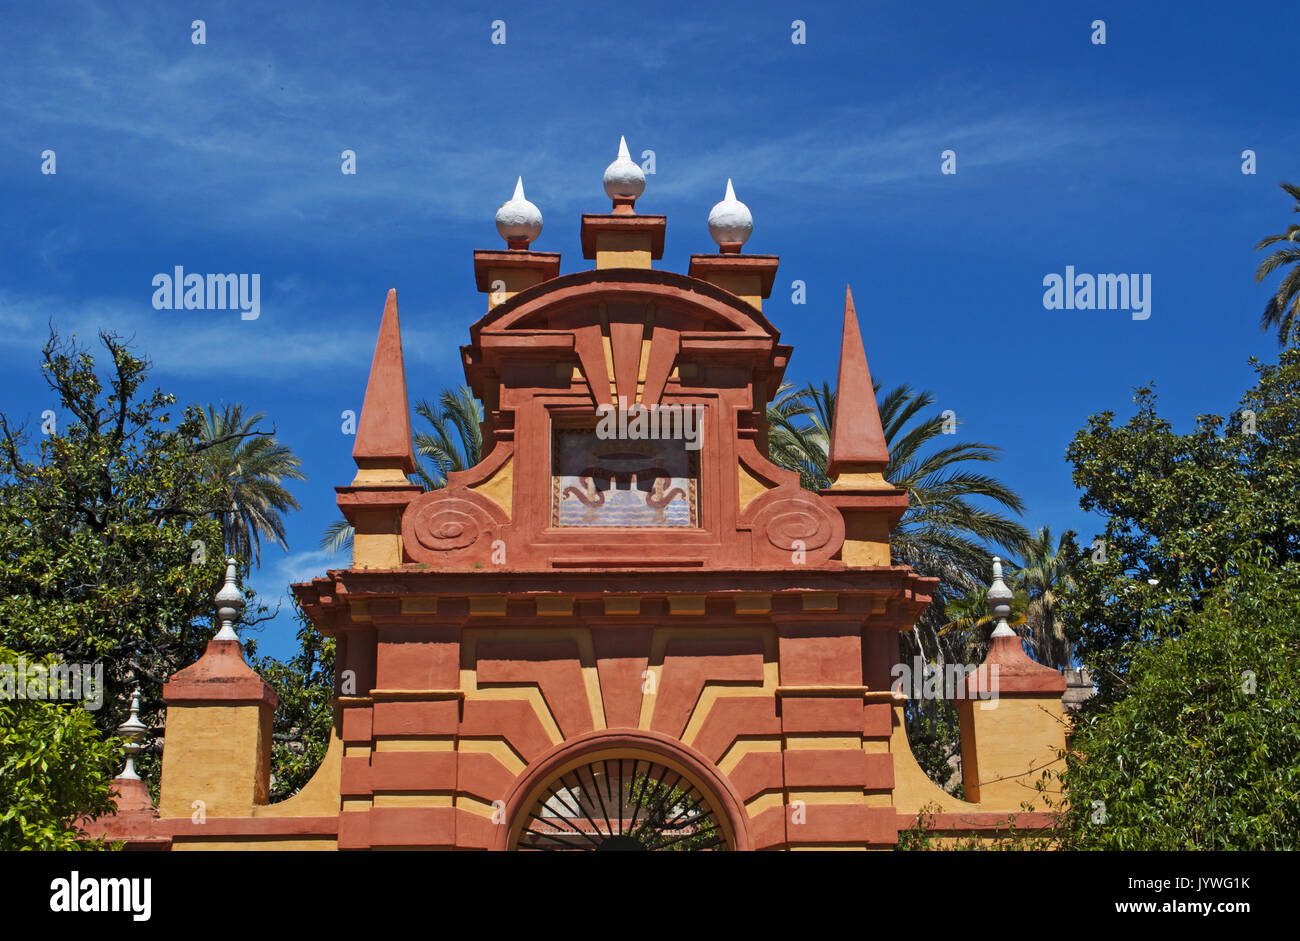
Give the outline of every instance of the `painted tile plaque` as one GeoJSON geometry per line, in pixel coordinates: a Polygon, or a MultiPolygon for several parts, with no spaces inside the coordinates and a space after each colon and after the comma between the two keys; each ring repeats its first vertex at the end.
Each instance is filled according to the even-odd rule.
{"type": "Polygon", "coordinates": [[[684,440],[601,440],[592,429],[561,428],[554,431],[552,443],[552,527],[670,527],[698,528],[698,451],[687,450],[684,440]]]}

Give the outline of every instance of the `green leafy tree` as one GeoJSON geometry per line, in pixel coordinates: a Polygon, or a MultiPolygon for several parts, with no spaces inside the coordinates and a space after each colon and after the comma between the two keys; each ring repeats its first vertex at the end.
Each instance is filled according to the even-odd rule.
{"type": "Polygon", "coordinates": [[[270,795],[272,801],[278,801],[294,795],[312,777],[325,754],[333,721],[333,708],[335,639],[324,637],[299,609],[297,613],[299,647],[295,656],[286,662],[265,658],[256,659],[252,666],[275,690],[279,698],[273,724],[272,768],[273,784],[270,795]]]}
{"type": "Polygon", "coordinates": [[[1135,416],[1119,427],[1109,412],[1092,417],[1068,448],[1083,508],[1101,513],[1107,522],[1061,597],[1068,630],[1099,689],[1080,711],[1063,778],[1070,797],[1058,839],[1071,848],[1176,849],[1276,848],[1295,846],[1300,782],[1300,639],[1294,616],[1300,605],[1300,471],[1300,350],[1290,348],[1271,366],[1252,360],[1259,378],[1230,417],[1200,416],[1193,430],[1180,435],[1157,412],[1157,399],[1149,387],[1137,390],[1135,416]]]}
{"type": "Polygon", "coordinates": [[[1300,560],[1300,419],[1300,350],[1286,349],[1275,366],[1253,361],[1259,380],[1242,398],[1238,411],[1227,419],[1213,415],[1201,416],[1192,431],[1180,435],[1158,414],[1156,394],[1149,388],[1137,389],[1135,414],[1125,425],[1116,425],[1112,412],[1092,416],[1067,450],[1082,508],[1099,514],[1106,520],[1103,532],[1083,550],[1084,556],[1062,598],[1068,632],[1099,687],[1089,706],[1097,709],[1122,696],[1131,658],[1142,643],[1154,640],[1148,616],[1154,600],[1163,608],[1197,611],[1235,568],[1234,555],[1241,546],[1257,541],[1279,566],[1300,560]]]}
{"type": "Polygon", "coordinates": [[[958,798],[964,798],[964,788],[960,778],[954,779],[960,760],[960,729],[958,712],[952,702],[945,699],[924,698],[909,700],[905,708],[905,719],[910,747],[919,766],[934,783],[958,798]]]}
{"type": "MultiPolygon", "coordinates": [[[[1276,329],[1280,346],[1296,338],[1297,326],[1297,315],[1300,311],[1300,243],[1300,225],[1291,224],[1284,232],[1264,238],[1256,246],[1256,250],[1283,243],[1260,262],[1255,275],[1256,282],[1261,283],[1278,269],[1287,270],[1276,291],[1269,299],[1261,318],[1261,328],[1266,331],[1276,329]]],[[[1296,202],[1293,211],[1300,212],[1300,188],[1290,183],[1283,183],[1279,186],[1296,202]]]]}
{"type": "MultiPolygon", "coordinates": [[[[25,431],[0,414],[0,644],[32,660],[56,656],[67,662],[103,664],[106,700],[92,721],[106,739],[126,717],[128,692],[138,685],[143,695],[142,721],[159,725],[161,683],[200,655],[211,633],[212,597],[223,573],[220,525],[213,516],[221,501],[207,474],[198,409],[189,409],[174,426],[169,411],[175,400],[159,391],[143,393],[148,364],[111,333],[99,335],[109,366],[101,379],[92,353],[52,334],[44,349],[42,372],[57,405],[54,428],[48,427],[37,449],[29,445],[25,431]]],[[[141,774],[156,790],[157,756],[146,751],[137,764],[141,774]]]]}
{"type": "Polygon", "coordinates": [[[1255,545],[1241,549],[1228,560],[1229,577],[1201,598],[1145,595],[1141,613],[1145,636],[1128,640],[1122,698],[1079,722],[1063,776],[1070,800],[1059,827],[1060,846],[1069,849],[1170,850],[1300,849],[1300,635],[1294,621],[1300,606],[1300,565],[1277,566],[1272,552],[1255,545]]]}
{"type": "MultiPolygon", "coordinates": [[[[91,713],[80,705],[24,697],[32,692],[31,680],[22,691],[6,689],[0,699],[0,851],[27,850],[69,850],[101,848],[102,842],[85,839],[81,826],[84,818],[101,815],[112,810],[111,780],[121,762],[121,750],[114,739],[105,739],[96,728],[91,713]]],[[[0,646],[0,663],[16,666],[24,656],[0,646]]],[[[41,663],[50,664],[55,658],[44,658],[41,663]]]]}
{"type": "Polygon", "coordinates": [[[262,432],[257,427],[266,417],[261,412],[245,417],[241,403],[226,404],[219,413],[209,404],[201,422],[200,439],[205,446],[203,453],[209,478],[218,489],[222,508],[218,513],[225,550],[228,554],[260,565],[260,551],[262,538],[287,549],[283,512],[300,507],[284,485],[284,481],[306,479],[300,468],[301,462],[289,448],[276,440],[274,432],[262,432]]]}

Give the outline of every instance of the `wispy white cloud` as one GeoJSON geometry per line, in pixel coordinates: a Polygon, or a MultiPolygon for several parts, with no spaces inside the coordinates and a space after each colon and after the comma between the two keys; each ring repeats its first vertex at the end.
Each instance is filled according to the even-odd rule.
{"type": "Polygon", "coordinates": [[[328,569],[346,567],[350,562],[345,553],[333,553],[322,550],[310,550],[284,555],[274,547],[264,547],[262,567],[251,574],[249,582],[257,592],[256,605],[264,606],[268,611],[260,616],[270,618],[251,628],[259,637],[261,653],[281,657],[290,656],[294,650],[292,639],[295,628],[293,620],[294,602],[290,586],[322,576],[328,569]]]}
{"type": "MultiPolygon", "coordinates": [[[[962,169],[1040,162],[1105,152],[1107,142],[1131,138],[1142,129],[1117,125],[1103,108],[1008,106],[1005,96],[984,95],[979,88],[920,87],[911,95],[792,112],[769,91],[734,85],[681,106],[673,97],[596,83],[589,108],[549,109],[541,92],[517,81],[529,71],[528,59],[505,59],[485,84],[480,65],[474,85],[440,81],[408,69],[353,69],[352,62],[271,55],[252,39],[232,37],[213,16],[208,47],[191,47],[174,22],[161,28],[155,10],[122,19],[99,12],[69,25],[73,37],[37,34],[27,55],[43,64],[40,69],[0,68],[12,91],[0,101],[0,113],[20,126],[78,140],[77,175],[156,213],[202,204],[203,212],[187,222],[212,230],[292,234],[299,241],[337,239],[340,225],[377,229],[472,223],[486,227],[518,172],[545,213],[600,209],[599,172],[613,155],[618,132],[629,132],[634,149],[655,148],[660,162],[646,201],[712,205],[729,175],[741,191],[835,187],[848,199],[936,178],[940,149],[957,147],[962,169]],[[358,174],[339,172],[344,147],[358,151],[358,174]],[[610,127],[593,153],[593,130],[610,127]],[[769,120],[737,122],[737,115],[767,115],[769,120]]],[[[589,82],[592,61],[633,59],[623,68],[657,77],[686,55],[707,58],[730,40],[725,21],[678,16],[671,31],[638,29],[636,36],[584,35],[583,57],[547,59],[551,83],[589,82]]],[[[745,51],[749,68],[777,55],[782,36],[777,29],[771,42],[745,51]]],[[[366,55],[376,36],[361,32],[355,41],[366,55]]],[[[27,142],[0,140],[0,148],[26,148],[27,142]]]]}
{"type": "MultiPolygon", "coordinates": [[[[147,356],[161,373],[185,376],[229,376],[233,368],[243,375],[255,374],[268,382],[288,382],[342,368],[364,371],[369,368],[382,310],[378,302],[362,317],[353,312],[317,310],[311,314],[298,307],[275,309],[264,302],[262,314],[256,321],[242,321],[238,311],[155,311],[145,291],[137,304],[112,298],[88,300],[0,293],[0,354],[30,362],[46,341],[51,321],[64,336],[76,335],[81,342],[91,341],[101,329],[132,338],[139,351],[147,356]],[[315,329],[324,322],[329,329],[315,329]]],[[[413,309],[403,313],[403,348],[407,363],[424,362],[440,354],[446,335],[439,329],[443,318],[437,315],[431,323],[413,309]]]]}
{"type": "MultiPolygon", "coordinates": [[[[290,585],[307,581],[324,574],[328,569],[350,566],[347,552],[334,552],[318,549],[284,554],[272,561],[263,556],[263,566],[254,576],[259,592],[269,597],[288,597],[290,585]]],[[[282,610],[292,607],[286,603],[282,610]]]]}

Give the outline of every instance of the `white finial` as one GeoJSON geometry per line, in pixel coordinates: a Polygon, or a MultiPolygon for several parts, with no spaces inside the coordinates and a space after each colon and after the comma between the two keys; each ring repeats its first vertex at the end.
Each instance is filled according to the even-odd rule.
{"type": "Polygon", "coordinates": [[[517,180],[514,196],[497,210],[495,220],[499,234],[505,238],[510,249],[527,249],[530,243],[538,237],[543,227],[542,216],[538,207],[526,199],[521,175],[517,180]]]}
{"type": "Polygon", "coordinates": [[[987,593],[987,598],[991,614],[997,619],[997,625],[991,637],[1017,636],[1009,626],[1007,620],[1011,612],[1010,602],[1013,598],[1014,594],[1003,581],[1003,573],[1001,561],[998,557],[993,557],[992,563],[993,573],[993,581],[987,593]]]}
{"type": "Polygon", "coordinates": [[[642,168],[631,160],[625,137],[621,136],[617,158],[604,170],[603,183],[605,192],[615,203],[616,208],[621,203],[630,207],[643,192],[647,182],[642,168]]]}
{"type": "Polygon", "coordinates": [[[137,687],[132,694],[130,712],[130,717],[117,728],[119,736],[124,739],[124,749],[127,755],[124,768],[117,778],[123,779],[140,780],[134,765],[135,756],[144,749],[141,740],[147,732],[147,727],[139,720],[140,693],[137,687]]]}
{"type": "Polygon", "coordinates": [[[233,626],[245,604],[243,596],[236,584],[236,561],[233,557],[227,559],[227,567],[224,584],[215,597],[218,618],[222,621],[222,627],[214,639],[239,641],[233,626]]]}
{"type": "Polygon", "coordinates": [[[739,253],[741,246],[749,239],[753,229],[753,219],[748,207],[736,199],[731,179],[728,179],[723,200],[713,206],[708,216],[708,226],[710,235],[723,253],[739,253]]]}

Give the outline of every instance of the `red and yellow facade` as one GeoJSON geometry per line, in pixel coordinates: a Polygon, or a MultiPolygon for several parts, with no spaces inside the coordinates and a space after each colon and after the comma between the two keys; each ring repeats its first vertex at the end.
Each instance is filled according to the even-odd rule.
{"type": "MultiPolygon", "coordinates": [[[[338,504],[355,528],[352,566],[293,587],[308,616],[338,643],[335,733],[320,771],[298,795],[276,805],[265,802],[273,695],[228,649],[215,649],[171,683],[160,807],[127,811],[137,844],[144,813],[151,841],[174,848],[509,849],[538,843],[594,845],[601,827],[582,806],[570,815],[560,791],[623,803],[633,780],[675,780],[672,804],[701,807],[716,849],[871,849],[892,847],[923,807],[939,805],[936,827],[947,834],[997,827],[1036,795],[1033,783],[1063,745],[1060,676],[1002,645],[994,649],[1015,678],[990,710],[975,702],[962,718],[970,803],[950,798],[927,779],[912,756],[903,726],[903,700],[889,691],[900,638],[926,607],[934,582],[890,562],[889,533],[907,508],[907,496],[882,476],[888,457],[852,300],[846,304],[829,488],[816,494],[767,458],[766,406],[780,384],[791,352],[761,311],[778,265],[775,256],[696,255],[685,275],[652,268],[662,253],[665,219],[622,209],[583,218],[582,244],[593,269],[560,276],[558,255],[519,249],[475,253],[476,275],[490,305],[461,350],[467,379],[484,406],[482,461],[432,492],[410,485],[411,439],[396,294],[388,296],[354,451],[357,478],[338,490],[338,504]],[[591,437],[601,407],[691,408],[700,419],[697,449],[684,455],[664,442],[591,437]]],[[[605,807],[604,823],[623,832],[628,812],[605,807]]],[[[1042,825],[1045,816],[1021,813],[1020,827],[1042,825]]]]}

